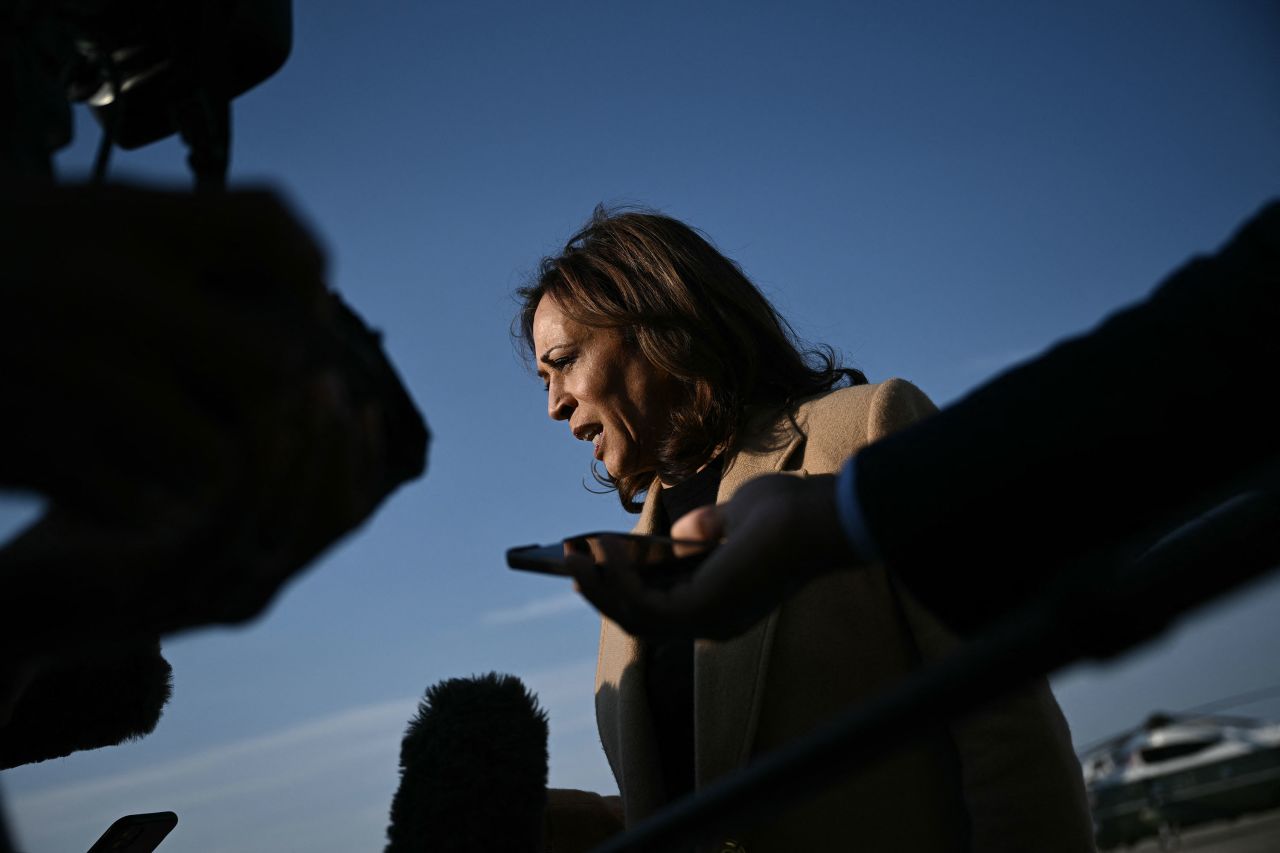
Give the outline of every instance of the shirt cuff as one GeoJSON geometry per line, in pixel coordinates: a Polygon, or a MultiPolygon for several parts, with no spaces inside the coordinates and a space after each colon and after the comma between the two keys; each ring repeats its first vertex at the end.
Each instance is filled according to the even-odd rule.
{"type": "Polygon", "coordinates": [[[836,482],[836,497],[837,511],[842,527],[847,539],[858,555],[866,562],[877,562],[881,556],[867,525],[857,492],[856,475],[856,457],[852,457],[843,465],[836,482]]]}

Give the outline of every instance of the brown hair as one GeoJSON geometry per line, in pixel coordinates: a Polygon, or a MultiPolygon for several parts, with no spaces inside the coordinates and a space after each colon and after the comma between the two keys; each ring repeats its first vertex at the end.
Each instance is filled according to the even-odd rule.
{"type": "Polygon", "coordinates": [[[572,319],[587,326],[617,328],[654,365],[678,379],[687,401],[671,412],[670,428],[657,453],[658,468],[617,478],[593,470],[596,480],[617,491],[626,510],[639,512],[637,496],[649,487],[655,474],[672,483],[690,476],[720,449],[730,453],[736,450],[751,411],[789,411],[798,400],[835,388],[844,381],[853,386],[868,381],[860,371],[840,366],[835,352],[828,346],[807,347],[734,261],[719,253],[701,233],[673,218],[650,211],[597,207],[588,223],[568,241],[559,255],[542,259],[535,282],[516,291],[522,305],[512,333],[528,359],[534,359],[532,329],[536,309],[543,296],[551,296],[572,319]]]}

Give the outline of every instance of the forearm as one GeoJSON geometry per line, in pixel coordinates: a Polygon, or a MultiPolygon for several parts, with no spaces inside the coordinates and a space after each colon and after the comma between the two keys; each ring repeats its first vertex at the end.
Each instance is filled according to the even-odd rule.
{"type": "Polygon", "coordinates": [[[1279,423],[1261,401],[1280,358],[1280,205],[1272,205],[1215,256],[1189,263],[1164,283],[1147,302],[1118,313],[1091,333],[1058,345],[1043,356],[1001,376],[935,416],[862,452],[857,459],[858,495],[871,532],[886,563],[931,608],[954,626],[965,630],[989,620],[1026,597],[1060,565],[1139,530],[1275,452],[1279,423]]]}

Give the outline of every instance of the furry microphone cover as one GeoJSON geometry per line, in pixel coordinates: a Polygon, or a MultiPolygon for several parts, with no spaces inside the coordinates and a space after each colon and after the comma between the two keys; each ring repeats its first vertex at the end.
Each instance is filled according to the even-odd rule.
{"type": "Polygon", "coordinates": [[[122,648],[86,654],[51,666],[40,674],[21,692],[9,722],[0,721],[0,769],[62,757],[75,751],[99,748],[143,737],[154,729],[170,696],[172,672],[157,643],[145,643],[133,648],[122,648]]]}
{"type": "Polygon", "coordinates": [[[437,851],[444,853],[524,853],[538,850],[546,800],[548,723],[534,696],[515,676],[492,673],[481,676],[445,680],[429,687],[401,742],[401,782],[392,802],[386,853],[437,851]]]}

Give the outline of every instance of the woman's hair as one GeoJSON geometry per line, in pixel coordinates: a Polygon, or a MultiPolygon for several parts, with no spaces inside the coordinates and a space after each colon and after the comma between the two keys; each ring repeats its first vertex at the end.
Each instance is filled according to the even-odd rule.
{"type": "Polygon", "coordinates": [[[561,254],[541,260],[535,281],[517,291],[522,306],[512,333],[527,358],[536,360],[532,331],[536,309],[543,296],[551,296],[571,319],[586,326],[616,328],[649,362],[677,379],[686,399],[672,408],[669,431],[657,451],[657,468],[616,478],[592,470],[598,482],[617,490],[623,507],[632,512],[640,511],[637,496],[648,488],[655,474],[672,483],[692,475],[719,450],[734,452],[751,413],[761,410],[789,411],[798,400],[836,388],[843,380],[852,386],[868,381],[859,370],[842,367],[830,346],[807,347],[734,261],[721,254],[699,232],[671,217],[648,211],[597,207],[588,223],[568,241],[561,254]]]}

